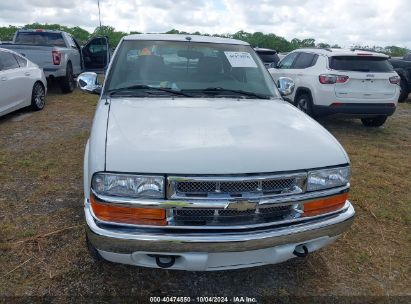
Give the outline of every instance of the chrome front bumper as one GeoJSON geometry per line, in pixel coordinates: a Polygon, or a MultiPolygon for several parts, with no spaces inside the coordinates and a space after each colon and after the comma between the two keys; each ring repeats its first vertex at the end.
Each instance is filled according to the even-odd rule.
{"type": "Polygon", "coordinates": [[[303,223],[275,225],[258,229],[224,231],[196,230],[187,230],[147,229],[128,227],[111,226],[96,222],[88,206],[85,207],[85,215],[87,223],[87,235],[90,242],[100,251],[123,254],[131,254],[135,252],[171,253],[202,252],[212,253],[221,252],[242,252],[274,247],[287,244],[302,244],[307,241],[323,237],[333,238],[347,230],[352,224],[355,212],[353,206],[347,201],[345,207],[342,212],[328,216],[314,219],[303,223]]]}

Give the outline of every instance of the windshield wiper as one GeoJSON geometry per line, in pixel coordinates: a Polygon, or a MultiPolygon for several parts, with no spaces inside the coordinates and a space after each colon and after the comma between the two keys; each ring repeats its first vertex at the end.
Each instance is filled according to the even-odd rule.
{"type": "Polygon", "coordinates": [[[184,96],[188,97],[192,97],[192,96],[188,94],[181,91],[174,90],[170,88],[154,87],[146,85],[139,84],[137,85],[133,85],[110,90],[108,90],[109,95],[112,96],[117,94],[121,94],[129,91],[142,90],[146,93],[148,93],[152,94],[153,91],[158,91],[170,93],[174,95],[184,96]]]}
{"type": "Polygon", "coordinates": [[[233,93],[236,95],[243,95],[260,99],[268,99],[272,98],[270,96],[258,93],[240,90],[221,88],[223,87],[210,87],[208,88],[202,89],[184,90],[182,91],[192,92],[196,92],[208,94],[220,94],[225,92],[229,93],[233,93]]]}

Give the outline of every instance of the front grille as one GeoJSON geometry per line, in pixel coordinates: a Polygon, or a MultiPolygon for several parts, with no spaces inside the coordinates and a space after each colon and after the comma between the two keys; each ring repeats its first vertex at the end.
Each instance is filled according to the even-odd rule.
{"type": "Polygon", "coordinates": [[[201,201],[206,201],[209,206],[215,201],[220,203],[227,202],[227,209],[219,209],[222,207],[209,207],[209,209],[186,208],[176,209],[172,210],[170,216],[176,225],[187,226],[202,225],[215,226],[248,225],[278,221],[294,216],[296,212],[291,205],[284,205],[265,207],[264,204],[260,204],[262,200],[285,195],[299,194],[304,191],[306,177],[306,173],[296,173],[292,174],[271,174],[267,175],[259,174],[252,174],[244,176],[207,176],[201,177],[197,176],[193,177],[169,176],[167,182],[168,183],[167,198],[174,201],[197,200],[201,201]]]}
{"type": "Polygon", "coordinates": [[[216,195],[238,197],[244,196],[252,194],[257,195],[282,194],[291,193],[297,190],[298,186],[303,187],[299,184],[301,180],[295,177],[291,177],[287,178],[277,178],[257,180],[243,180],[221,181],[198,180],[180,181],[174,181],[174,195],[182,197],[207,197],[211,196],[215,197],[216,195]]]}
{"type": "Polygon", "coordinates": [[[249,192],[253,192],[257,191],[258,187],[258,182],[256,181],[245,181],[241,182],[221,182],[220,185],[220,192],[227,193],[238,193],[249,192]]]}
{"type": "Polygon", "coordinates": [[[266,180],[262,182],[262,187],[263,191],[268,192],[272,192],[283,191],[284,189],[288,189],[292,188],[295,184],[295,179],[290,178],[290,179],[267,180],[266,180]]]}
{"type": "Polygon", "coordinates": [[[201,193],[206,193],[215,192],[216,186],[214,182],[201,182],[192,181],[188,182],[180,182],[176,183],[176,188],[177,192],[182,193],[190,193],[194,194],[201,193]]]}
{"type": "Polygon", "coordinates": [[[198,226],[207,225],[224,226],[231,225],[254,224],[278,221],[283,220],[292,214],[293,214],[293,210],[292,206],[289,205],[285,206],[280,206],[265,208],[261,208],[238,211],[238,210],[225,209],[221,210],[201,209],[189,209],[173,210],[173,217],[175,224],[188,226],[189,225],[198,226]]]}

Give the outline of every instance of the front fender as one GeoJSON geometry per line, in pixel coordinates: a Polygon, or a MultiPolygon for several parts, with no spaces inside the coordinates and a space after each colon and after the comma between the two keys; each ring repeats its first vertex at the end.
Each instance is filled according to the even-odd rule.
{"type": "Polygon", "coordinates": [[[107,123],[109,116],[109,104],[104,100],[100,100],[97,105],[96,113],[95,114],[89,140],[88,141],[86,147],[84,158],[84,190],[85,198],[88,199],[90,194],[91,180],[94,173],[98,172],[105,171],[106,163],[106,143],[107,127],[107,123]]]}
{"type": "Polygon", "coordinates": [[[88,163],[89,157],[89,139],[86,144],[84,157],[83,170],[83,180],[84,194],[85,198],[91,197],[90,196],[90,185],[91,181],[89,179],[89,161],[88,163]]]}

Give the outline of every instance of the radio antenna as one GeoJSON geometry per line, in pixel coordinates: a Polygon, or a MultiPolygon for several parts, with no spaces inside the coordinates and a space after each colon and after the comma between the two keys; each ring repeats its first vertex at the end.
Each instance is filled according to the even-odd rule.
{"type": "Polygon", "coordinates": [[[101,19],[100,8],[99,0],[97,0],[98,4],[98,8],[99,18],[99,30],[101,33],[101,27],[102,27],[101,23],[101,19]]]}

